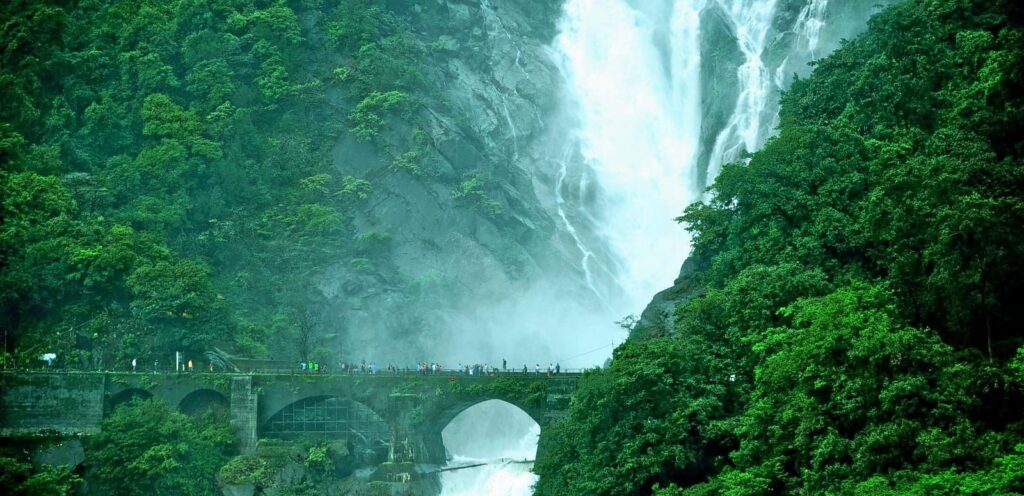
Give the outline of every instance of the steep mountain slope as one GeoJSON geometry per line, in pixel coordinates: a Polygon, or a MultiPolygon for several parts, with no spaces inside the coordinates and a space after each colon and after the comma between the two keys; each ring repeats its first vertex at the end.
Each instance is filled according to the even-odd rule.
{"type": "Polygon", "coordinates": [[[176,348],[196,355],[217,345],[239,354],[336,361],[343,350],[356,349],[364,358],[386,341],[394,360],[411,360],[429,351],[417,341],[442,340],[447,319],[474,302],[497,300],[516,282],[566,266],[553,241],[553,220],[541,205],[524,164],[537,159],[557,73],[545,54],[559,6],[540,8],[520,2],[389,2],[341,0],[321,2],[87,2],[76,4],[19,1],[5,4],[2,129],[4,138],[3,326],[13,332],[12,346],[27,358],[40,349],[57,351],[61,367],[124,366],[132,356],[155,361],[176,348]]]}

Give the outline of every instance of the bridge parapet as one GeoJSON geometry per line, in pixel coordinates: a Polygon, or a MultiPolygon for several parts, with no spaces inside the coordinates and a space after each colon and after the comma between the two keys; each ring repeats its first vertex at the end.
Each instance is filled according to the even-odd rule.
{"type": "Polygon", "coordinates": [[[0,437],[14,437],[44,435],[67,436],[98,433],[104,413],[105,398],[104,393],[105,374],[1,373],[0,378],[0,437]]]}

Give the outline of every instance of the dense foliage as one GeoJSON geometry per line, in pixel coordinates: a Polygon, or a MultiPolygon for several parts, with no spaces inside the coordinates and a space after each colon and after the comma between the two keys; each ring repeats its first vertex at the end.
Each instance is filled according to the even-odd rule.
{"type": "Polygon", "coordinates": [[[69,496],[75,494],[81,480],[68,466],[53,466],[45,465],[34,471],[32,464],[21,462],[14,458],[3,456],[0,460],[0,488],[4,488],[5,494],[12,496],[69,496]]]}
{"type": "Polygon", "coordinates": [[[1024,335],[1021,331],[1024,264],[1024,32],[1021,6],[1013,1],[910,0],[875,16],[868,32],[819,63],[809,79],[796,82],[783,100],[779,134],[745,163],[726,166],[711,188],[713,199],[690,206],[680,219],[694,235],[693,256],[707,267],[699,276],[707,293],[677,306],[672,329],[637,329],[633,339],[616,350],[611,368],[585,376],[567,419],[545,434],[538,495],[726,494],[1018,494],[1024,491],[1024,335]]]}
{"type": "Polygon", "coordinates": [[[101,432],[89,439],[86,454],[87,474],[90,482],[95,482],[110,494],[129,495],[182,495],[197,496],[218,494],[216,475],[235,451],[235,435],[227,422],[208,417],[196,419],[171,410],[160,400],[134,401],[118,408],[101,424],[101,432]]]}
{"type": "Polygon", "coordinates": [[[172,350],[200,353],[219,346],[247,355],[262,355],[268,346],[304,357],[314,351],[308,335],[311,276],[332,262],[369,266],[388,239],[384,232],[360,232],[351,222],[374,189],[370,180],[349,175],[331,165],[330,152],[340,136],[355,136],[394,161],[393,173],[422,172],[417,156],[425,137],[411,129],[409,115],[428,97],[421,74],[423,47],[410,41],[407,22],[379,0],[222,0],[79,2],[15,0],[0,6],[0,211],[0,327],[9,330],[24,363],[44,351],[57,353],[59,367],[124,367],[136,356],[144,362],[172,350]],[[375,141],[388,126],[397,137],[385,143],[375,141]]]}

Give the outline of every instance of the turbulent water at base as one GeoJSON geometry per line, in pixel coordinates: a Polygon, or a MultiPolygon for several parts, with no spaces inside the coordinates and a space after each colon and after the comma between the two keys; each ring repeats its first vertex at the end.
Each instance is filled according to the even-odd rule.
{"type": "MultiPolygon", "coordinates": [[[[690,249],[687,233],[673,220],[689,204],[697,200],[724,165],[742,159],[744,153],[758,150],[770,136],[777,121],[779,93],[792,81],[793,73],[807,75],[809,63],[837,46],[839,38],[855,34],[871,12],[870,2],[855,0],[843,5],[823,0],[566,0],[556,37],[551,46],[552,58],[564,77],[562,123],[570,123],[555,129],[550,161],[555,214],[584,282],[612,315],[638,314],[657,291],[669,286],[690,249]],[[831,17],[843,17],[842,27],[827,24],[831,17]]],[[[533,476],[521,465],[498,464],[444,475],[444,494],[528,495],[533,476]]],[[[516,457],[524,441],[535,450],[536,435],[526,432],[505,451],[497,446],[485,455],[455,456],[449,466],[516,457]]],[[[494,413],[478,422],[494,422],[508,413],[494,413]]]]}
{"type": "Polygon", "coordinates": [[[481,459],[464,457],[453,457],[452,466],[489,463],[484,467],[448,472],[442,476],[443,496],[511,496],[530,495],[537,476],[530,471],[532,465],[512,462],[497,462],[492,458],[481,459]]]}
{"type": "Polygon", "coordinates": [[[530,471],[533,463],[520,463],[534,460],[540,428],[529,416],[508,403],[492,400],[477,405],[463,412],[441,433],[446,446],[452,455],[448,468],[485,464],[479,467],[444,472],[441,479],[443,496],[518,496],[531,494],[531,488],[537,477],[530,471]]]}

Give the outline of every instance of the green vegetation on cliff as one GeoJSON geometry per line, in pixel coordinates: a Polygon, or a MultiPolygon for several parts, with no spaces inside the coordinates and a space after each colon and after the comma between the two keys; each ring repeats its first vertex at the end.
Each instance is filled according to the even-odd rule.
{"type": "Polygon", "coordinates": [[[416,110],[432,98],[423,73],[427,47],[411,38],[415,2],[385,2],[381,0],[191,0],[170,2],[150,0],[65,2],[17,0],[0,5],[0,195],[0,318],[24,364],[44,351],[57,351],[59,367],[125,367],[136,356],[145,364],[176,349],[196,354],[218,346],[246,355],[263,355],[268,348],[306,357],[317,344],[297,337],[308,331],[312,278],[331,264],[375,265],[376,272],[386,272],[388,260],[369,260],[353,218],[365,211],[377,177],[359,177],[332,162],[332,149],[347,136],[368,140],[366,160],[395,161],[391,174],[424,173],[429,137],[414,128],[416,110]]]}
{"type": "Polygon", "coordinates": [[[746,163],[726,166],[711,188],[714,199],[689,206],[680,219],[694,235],[693,257],[707,268],[697,275],[705,293],[676,306],[673,329],[637,328],[632,339],[617,349],[610,368],[584,376],[567,419],[545,433],[543,457],[537,463],[540,495],[1003,494],[1024,493],[1024,338],[1019,324],[1024,316],[1024,135],[1024,35],[1021,6],[1011,1],[909,0],[874,17],[868,32],[818,63],[810,79],[797,81],[783,100],[779,134],[746,163]]]}
{"type": "MultiPolygon", "coordinates": [[[[204,351],[214,344],[258,354],[275,322],[282,332],[292,327],[293,286],[302,286],[307,273],[324,264],[328,255],[346,251],[346,211],[359,201],[343,194],[342,181],[323,159],[345,119],[324,89],[335,66],[311,62],[318,58],[356,65],[363,60],[359,54],[327,57],[325,44],[308,38],[310,32],[300,27],[300,16],[317,23],[339,23],[339,6],[310,2],[298,14],[285,3],[240,1],[140,2],[80,2],[71,7],[49,2],[14,1],[4,5],[2,108],[0,118],[3,213],[0,248],[5,267],[0,278],[5,327],[14,328],[22,350],[54,350],[72,366],[113,366],[169,349],[204,351]],[[315,7],[329,13],[315,20],[309,17],[315,7]]],[[[388,90],[392,82],[367,73],[358,86],[388,90]]],[[[374,33],[367,43],[387,39],[388,33],[374,33]]],[[[351,89],[352,98],[359,98],[367,89],[351,89]]]]}
{"type": "Polygon", "coordinates": [[[173,411],[160,400],[134,401],[118,408],[103,422],[101,432],[89,439],[86,454],[87,475],[90,482],[97,484],[109,494],[128,495],[178,495],[201,496],[218,494],[216,474],[228,461],[235,450],[235,436],[227,421],[211,418],[195,418],[173,411]]]}

